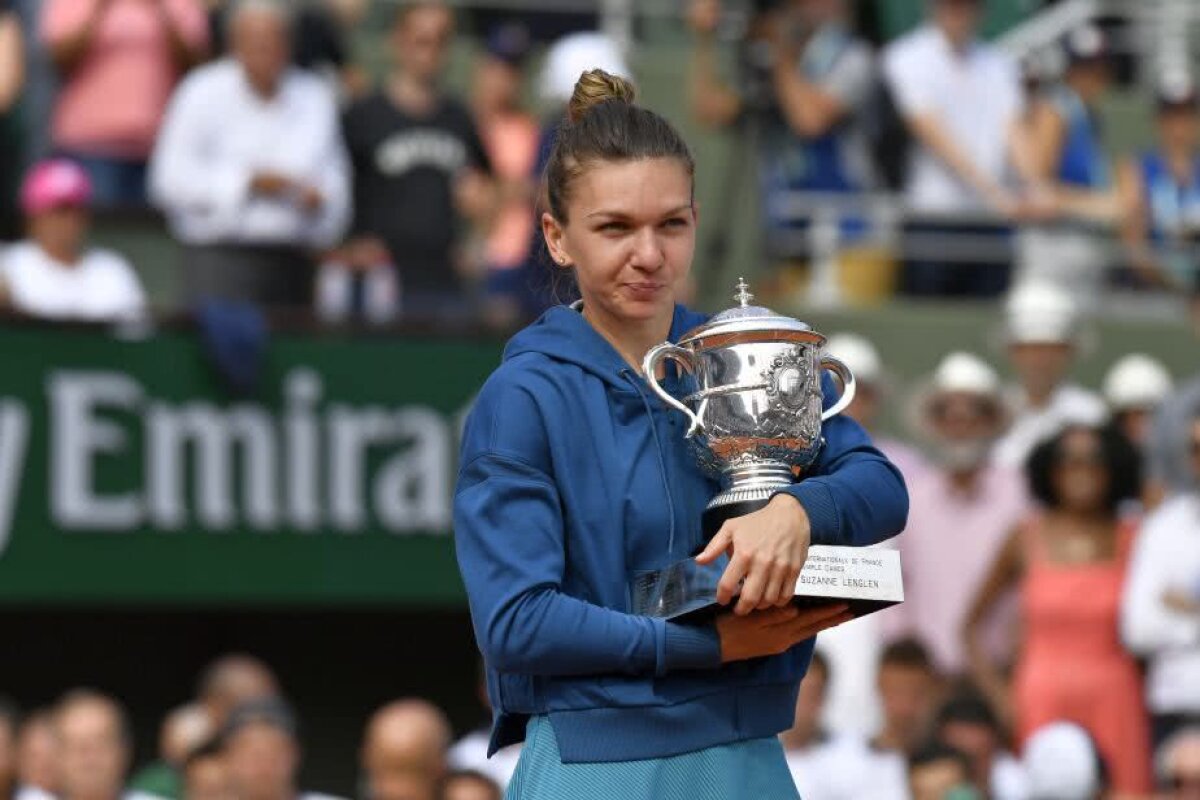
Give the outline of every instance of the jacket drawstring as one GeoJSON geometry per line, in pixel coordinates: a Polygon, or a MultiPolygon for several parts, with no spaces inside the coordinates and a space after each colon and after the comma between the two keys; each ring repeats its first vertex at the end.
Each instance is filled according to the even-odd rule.
{"type": "Polygon", "coordinates": [[[652,432],[656,447],[656,452],[662,481],[667,500],[670,521],[669,525],[668,554],[673,554],[675,531],[675,512],[672,494],[666,470],[664,452],[655,420],[653,410],[647,398],[638,382],[629,369],[622,369],[620,374],[633,385],[645,408],[651,424],[652,432]]]}

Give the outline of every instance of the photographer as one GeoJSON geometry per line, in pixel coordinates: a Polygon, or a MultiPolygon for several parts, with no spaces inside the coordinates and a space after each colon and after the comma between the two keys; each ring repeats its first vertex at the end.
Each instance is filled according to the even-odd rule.
{"type": "MultiPolygon", "coordinates": [[[[779,201],[780,192],[859,192],[873,185],[867,143],[859,121],[874,82],[873,54],[868,45],[850,31],[848,4],[843,0],[785,0],[779,3],[758,2],[739,56],[740,84],[736,89],[723,82],[717,74],[716,37],[721,12],[718,0],[694,0],[688,17],[696,37],[690,90],[693,113],[704,124],[716,127],[741,126],[757,151],[763,207],[770,235],[798,228],[779,201]]],[[[845,234],[851,225],[843,224],[845,234]]]]}

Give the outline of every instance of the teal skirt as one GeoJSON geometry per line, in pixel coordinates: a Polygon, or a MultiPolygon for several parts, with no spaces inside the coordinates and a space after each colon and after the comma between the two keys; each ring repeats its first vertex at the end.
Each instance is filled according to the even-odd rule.
{"type": "Polygon", "coordinates": [[[671,757],[619,762],[564,764],[561,760],[552,725],[544,715],[530,719],[517,768],[506,793],[506,800],[740,800],[747,797],[756,800],[800,800],[780,745],[774,737],[732,743],[671,757]]]}

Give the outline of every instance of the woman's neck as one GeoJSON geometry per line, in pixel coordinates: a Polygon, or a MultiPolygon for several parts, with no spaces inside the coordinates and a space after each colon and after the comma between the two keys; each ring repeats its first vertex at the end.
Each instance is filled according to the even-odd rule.
{"type": "Polygon", "coordinates": [[[619,319],[607,314],[595,304],[590,305],[585,302],[582,313],[584,317],[601,336],[607,340],[623,359],[640,374],[642,370],[642,361],[649,350],[669,337],[673,310],[661,318],[634,321],[619,319]]]}

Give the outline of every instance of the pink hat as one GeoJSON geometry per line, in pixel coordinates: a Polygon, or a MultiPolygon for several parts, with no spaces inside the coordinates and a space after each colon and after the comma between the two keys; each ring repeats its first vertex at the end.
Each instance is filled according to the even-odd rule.
{"type": "Polygon", "coordinates": [[[87,173],[75,162],[64,159],[50,159],[35,164],[25,178],[20,194],[22,210],[27,217],[60,207],[86,207],[90,202],[92,195],[92,185],[87,173]]]}

